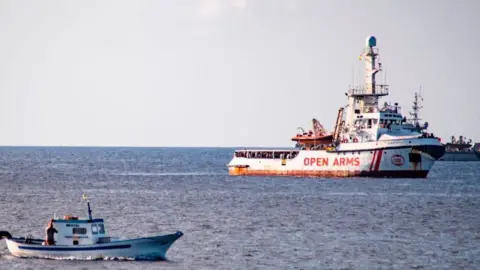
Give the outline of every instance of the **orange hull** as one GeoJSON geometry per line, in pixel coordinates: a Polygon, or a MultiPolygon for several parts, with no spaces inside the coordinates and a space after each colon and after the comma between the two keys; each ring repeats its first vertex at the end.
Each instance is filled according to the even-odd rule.
{"type": "Polygon", "coordinates": [[[286,170],[282,171],[276,170],[253,170],[248,168],[230,167],[229,170],[229,175],[235,176],[239,176],[243,175],[248,176],[280,176],[303,177],[374,177],[397,178],[426,178],[429,171],[425,170],[407,171],[359,171],[333,170],[329,171],[309,170],[286,170]]]}

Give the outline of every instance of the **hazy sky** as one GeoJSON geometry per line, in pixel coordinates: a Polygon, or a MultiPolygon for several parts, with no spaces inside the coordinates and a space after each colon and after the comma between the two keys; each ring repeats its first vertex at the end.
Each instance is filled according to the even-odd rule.
{"type": "Polygon", "coordinates": [[[452,135],[464,135],[480,142],[480,0],[384,0],[380,1],[262,0],[203,0],[115,1],[88,0],[76,1],[0,0],[0,145],[157,146],[292,146],[291,136],[295,135],[299,126],[311,128],[311,118],[316,117],[329,131],[333,129],[339,107],[346,105],[345,93],[352,81],[360,84],[363,63],[358,60],[368,34],[376,36],[391,93],[386,99],[399,102],[405,114],[410,110],[414,93],[421,85],[425,101],[421,116],[430,123],[430,131],[447,140],[452,135]]]}

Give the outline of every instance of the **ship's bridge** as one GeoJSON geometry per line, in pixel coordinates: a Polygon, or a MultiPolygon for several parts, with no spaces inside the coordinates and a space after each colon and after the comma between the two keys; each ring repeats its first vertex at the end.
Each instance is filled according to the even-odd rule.
{"type": "Polygon", "coordinates": [[[390,112],[375,112],[373,113],[367,113],[357,114],[354,122],[354,126],[361,129],[370,129],[378,126],[380,128],[387,128],[390,124],[390,126],[395,125],[401,125],[405,120],[400,113],[390,112]]]}
{"type": "Polygon", "coordinates": [[[387,108],[379,109],[377,108],[371,112],[360,112],[360,110],[356,110],[356,111],[350,131],[344,138],[344,140],[356,142],[354,138],[357,138],[357,141],[362,142],[375,140],[383,134],[387,134],[391,133],[396,134],[401,131],[402,125],[406,120],[399,111],[399,107],[397,105],[394,109],[387,108]]]}

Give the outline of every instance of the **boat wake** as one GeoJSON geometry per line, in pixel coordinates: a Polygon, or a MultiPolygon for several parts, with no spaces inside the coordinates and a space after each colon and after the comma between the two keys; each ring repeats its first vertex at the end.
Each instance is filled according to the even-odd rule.
{"type": "MultiPolygon", "coordinates": [[[[77,257],[73,256],[61,257],[56,257],[44,256],[40,257],[28,256],[18,256],[19,258],[28,259],[37,259],[58,260],[70,260],[91,261],[164,261],[168,262],[170,260],[166,259],[160,259],[157,257],[144,257],[140,258],[126,257],[95,257],[91,256],[87,257],[77,257]]],[[[1,257],[8,257],[15,258],[15,256],[9,255],[4,255],[1,257]]]]}

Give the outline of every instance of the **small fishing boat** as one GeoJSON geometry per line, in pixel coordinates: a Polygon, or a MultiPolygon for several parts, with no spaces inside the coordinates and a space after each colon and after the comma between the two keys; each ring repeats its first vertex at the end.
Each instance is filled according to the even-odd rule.
{"type": "Polygon", "coordinates": [[[87,201],[89,218],[80,219],[76,216],[66,216],[62,219],[54,218],[50,221],[57,232],[53,243],[47,243],[46,239],[35,239],[31,236],[16,238],[6,231],[0,231],[0,239],[5,238],[9,250],[12,255],[19,257],[30,257],[56,259],[66,258],[81,259],[94,259],[125,258],[149,260],[166,260],[166,254],[171,245],[184,234],[180,231],[170,234],[123,240],[106,235],[104,220],[101,218],[92,218],[92,214],[88,198],[84,194],[83,198],[87,201]]]}

